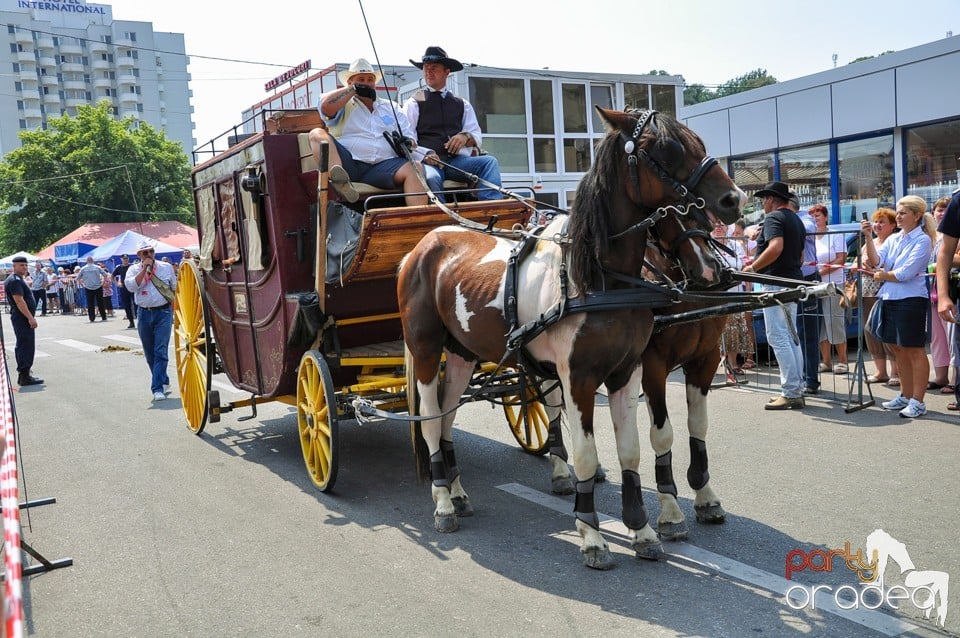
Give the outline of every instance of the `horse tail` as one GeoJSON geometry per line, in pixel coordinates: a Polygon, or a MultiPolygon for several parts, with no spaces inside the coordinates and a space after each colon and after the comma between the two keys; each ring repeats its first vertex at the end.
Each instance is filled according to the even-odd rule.
{"type": "MultiPolygon", "coordinates": [[[[430,478],[430,454],[422,433],[420,422],[413,421],[410,426],[412,444],[418,481],[423,481],[430,478]]],[[[414,359],[406,343],[404,349],[406,388],[408,411],[409,416],[417,416],[419,412],[419,397],[414,366],[414,359]]]]}

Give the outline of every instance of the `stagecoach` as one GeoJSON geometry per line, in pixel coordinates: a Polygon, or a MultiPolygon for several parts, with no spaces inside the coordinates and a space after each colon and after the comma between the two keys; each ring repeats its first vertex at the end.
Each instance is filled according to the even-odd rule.
{"type": "MultiPolygon", "coordinates": [[[[357,397],[384,412],[402,412],[408,410],[403,348],[396,289],[398,261],[432,228],[455,221],[436,206],[405,207],[399,195],[358,184],[362,199],[354,210],[335,203],[336,191],[327,191],[327,176],[311,153],[307,133],[322,123],[316,110],[261,113],[261,131],[196,165],[191,175],[200,242],[199,261],[184,261],[179,272],[174,335],[177,375],[187,427],[197,435],[228,412],[242,408],[250,410],[242,419],[256,417],[258,404],[277,401],[296,407],[299,432],[306,469],[319,490],[331,490],[337,478],[339,422],[353,417],[357,397]],[[225,403],[211,381],[221,372],[250,398],[225,403]]],[[[500,370],[490,379],[497,366],[488,363],[478,369],[475,388],[483,384],[483,398],[502,403],[508,425],[524,451],[539,455],[546,451],[546,430],[541,407],[535,402],[519,401],[515,372],[500,370]]],[[[449,206],[462,217],[487,226],[507,229],[526,225],[534,207],[520,198],[484,202],[472,201],[465,184],[445,184],[451,188],[449,206]]]]}

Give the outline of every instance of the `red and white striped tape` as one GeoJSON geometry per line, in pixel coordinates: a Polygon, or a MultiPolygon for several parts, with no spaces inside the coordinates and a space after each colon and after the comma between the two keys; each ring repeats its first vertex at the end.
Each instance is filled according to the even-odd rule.
{"type": "Polygon", "coordinates": [[[0,504],[2,510],[4,541],[4,573],[5,577],[3,606],[5,634],[6,638],[21,638],[23,634],[22,566],[21,557],[18,476],[16,445],[9,379],[7,375],[6,353],[0,348],[0,432],[2,432],[2,456],[0,456],[0,504]]]}

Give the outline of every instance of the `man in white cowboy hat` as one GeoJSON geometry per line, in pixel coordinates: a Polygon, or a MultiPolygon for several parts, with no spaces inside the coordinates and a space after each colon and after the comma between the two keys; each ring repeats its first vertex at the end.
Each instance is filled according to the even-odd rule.
{"type": "MultiPolygon", "coordinates": [[[[440,46],[428,46],[420,62],[409,60],[413,65],[423,70],[423,75],[427,88],[419,90],[404,103],[403,109],[412,127],[416,130],[418,143],[436,153],[439,159],[455,168],[441,167],[445,178],[460,181],[466,181],[464,172],[478,177],[482,182],[478,183],[478,199],[500,199],[499,191],[484,187],[483,182],[488,182],[500,187],[501,183],[499,163],[492,155],[480,155],[482,136],[474,109],[468,101],[453,95],[446,87],[449,74],[462,70],[463,66],[458,60],[449,57],[440,46]]],[[[430,155],[424,161],[430,163],[430,155]]]]}
{"type": "Polygon", "coordinates": [[[137,327],[147,364],[151,371],[151,390],[154,402],[163,400],[170,384],[168,373],[168,351],[172,329],[173,313],[171,301],[166,297],[176,291],[176,278],[172,264],[155,259],[155,248],[148,240],[142,240],[137,247],[137,255],[140,261],[130,266],[124,278],[124,285],[133,295],[138,311],[137,327]]]}
{"type": "MultiPolygon", "coordinates": [[[[319,109],[328,129],[317,128],[310,132],[310,141],[315,157],[319,160],[320,143],[324,141],[328,142],[331,185],[348,201],[355,202],[359,196],[350,180],[390,190],[402,186],[407,206],[428,204],[428,200],[416,171],[423,171],[432,191],[442,191],[442,178],[436,169],[424,166],[417,161],[417,167],[405,158],[400,157],[384,136],[398,131],[403,137],[413,140],[415,134],[399,106],[388,100],[378,98],[374,87],[382,76],[364,58],[359,58],[338,76],[344,87],[321,95],[319,109]]],[[[421,160],[429,149],[419,148],[414,150],[414,157],[421,160]]]]}

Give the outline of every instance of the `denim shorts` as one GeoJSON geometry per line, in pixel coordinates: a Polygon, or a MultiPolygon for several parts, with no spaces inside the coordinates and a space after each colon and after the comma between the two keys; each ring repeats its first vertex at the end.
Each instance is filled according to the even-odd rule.
{"type": "Polygon", "coordinates": [[[928,341],[928,330],[930,303],[928,298],[917,297],[895,300],[878,300],[875,312],[870,315],[875,328],[874,333],[881,342],[904,347],[924,347],[928,341]]]}
{"type": "Polygon", "coordinates": [[[366,184],[386,190],[395,190],[398,186],[394,181],[394,176],[408,161],[404,158],[393,158],[372,164],[353,159],[351,152],[338,141],[334,139],[335,144],[340,155],[342,165],[352,181],[366,184]]]}

